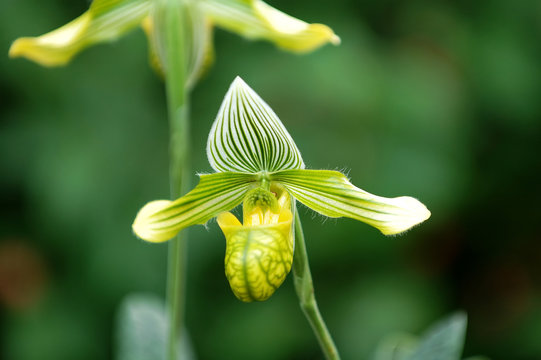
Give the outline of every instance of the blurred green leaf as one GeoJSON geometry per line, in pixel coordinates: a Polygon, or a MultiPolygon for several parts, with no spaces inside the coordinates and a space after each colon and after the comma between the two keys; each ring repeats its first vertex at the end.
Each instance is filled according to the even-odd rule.
{"type": "Polygon", "coordinates": [[[419,346],[413,354],[406,359],[411,360],[459,360],[462,352],[467,322],[467,317],[465,313],[460,312],[452,315],[437,323],[427,331],[427,332],[422,338],[419,346]]]}
{"type": "MultiPolygon", "coordinates": [[[[165,352],[167,335],[168,319],[165,314],[165,309],[164,302],[157,296],[150,294],[131,294],[126,297],[121,304],[117,316],[117,347],[116,360],[163,360],[167,357],[165,352]]],[[[184,336],[179,355],[179,360],[195,360],[188,336],[184,336]]],[[[185,330],[184,334],[188,334],[185,330]]]]}
{"type": "Polygon", "coordinates": [[[395,334],[388,336],[381,342],[376,351],[374,355],[373,360],[406,360],[414,352],[418,345],[418,341],[416,337],[408,334],[395,334]]]}
{"type": "MultiPolygon", "coordinates": [[[[393,334],[384,338],[378,347],[374,355],[373,360],[459,360],[463,348],[467,322],[466,313],[458,312],[440,321],[427,330],[424,336],[419,339],[411,335],[405,334],[393,334]]],[[[483,360],[486,358],[478,357],[468,359],[471,360],[483,360]]]]}
{"type": "Polygon", "coordinates": [[[133,294],[124,299],[120,306],[117,319],[117,339],[118,343],[117,354],[117,360],[161,360],[165,359],[165,353],[167,333],[167,321],[165,314],[163,301],[156,296],[143,294],[133,294]]]}

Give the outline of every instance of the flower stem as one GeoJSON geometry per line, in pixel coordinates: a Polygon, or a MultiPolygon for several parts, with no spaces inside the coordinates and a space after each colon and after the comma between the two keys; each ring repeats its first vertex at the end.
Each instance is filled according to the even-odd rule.
{"type": "MultiPolygon", "coordinates": [[[[170,194],[173,200],[190,191],[190,168],[189,159],[190,155],[188,93],[186,89],[185,58],[185,50],[183,27],[181,22],[182,12],[180,2],[173,0],[159,0],[157,9],[159,18],[162,22],[162,43],[164,47],[164,57],[166,90],[169,122],[170,126],[170,194]]],[[[177,360],[179,345],[182,335],[184,317],[187,250],[187,241],[186,230],[169,242],[168,253],[167,288],[167,312],[170,321],[168,338],[167,359],[172,360],[177,360]]]]}
{"type": "Polygon", "coordinates": [[[339,360],[340,357],[331,336],[321,315],[315,297],[313,284],[307,254],[302,226],[298,211],[295,211],[295,253],[293,263],[294,284],[297,295],[299,297],[300,305],[314,332],[317,338],[321,348],[327,360],[339,360]]]}

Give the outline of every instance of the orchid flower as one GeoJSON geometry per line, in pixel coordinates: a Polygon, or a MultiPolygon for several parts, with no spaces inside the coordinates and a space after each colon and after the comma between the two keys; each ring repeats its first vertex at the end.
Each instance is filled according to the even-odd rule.
{"type": "Polygon", "coordinates": [[[216,173],[201,175],[199,184],[190,192],[175,201],[159,200],[148,203],[139,211],[133,224],[134,233],[141,239],[152,242],[161,242],[172,238],[181,230],[191,225],[204,224],[215,216],[226,238],[225,272],[235,296],[244,301],[264,300],[271,296],[284,280],[291,268],[293,256],[294,242],[293,222],[296,200],[315,211],[327,217],[347,217],[367,223],[387,235],[400,233],[428,219],[431,214],[422,203],[411,197],[387,198],[373,195],[352,185],[345,175],[338,171],[306,169],[300,153],[294,141],[272,109],[238,76],[231,85],[224,99],[209,135],[207,147],[208,160],[216,173]],[[243,201],[243,224],[229,211],[236,207],[243,201]]]}
{"type": "MultiPolygon", "coordinates": [[[[178,0],[185,11],[183,29],[179,29],[185,34],[189,54],[188,73],[195,77],[199,74],[212,53],[212,29],[214,25],[236,33],[248,39],[263,39],[273,42],[279,47],[289,51],[300,53],[311,51],[329,42],[337,44],[341,41],[328,26],[320,24],[310,24],[283,13],[260,0],[178,0]]],[[[67,64],[74,56],[87,47],[100,43],[113,41],[138,26],[142,26],[148,36],[151,62],[158,70],[163,70],[163,48],[159,43],[159,37],[155,34],[159,27],[159,18],[164,15],[156,11],[156,0],[94,0],[91,4],[89,10],[64,26],[38,37],[25,37],[17,39],[12,45],[9,51],[10,57],[25,57],[44,66],[58,66],[67,64]]]]}

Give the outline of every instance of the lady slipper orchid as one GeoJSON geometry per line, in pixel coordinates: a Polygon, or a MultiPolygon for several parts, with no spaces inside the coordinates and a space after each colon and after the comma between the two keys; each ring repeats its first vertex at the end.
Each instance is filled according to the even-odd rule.
{"type": "MultiPolygon", "coordinates": [[[[185,41],[189,51],[188,73],[196,76],[201,70],[212,49],[212,29],[214,25],[236,33],[249,39],[265,39],[286,50],[299,53],[311,51],[329,42],[337,44],[341,41],[328,26],[320,24],[310,24],[283,13],[260,0],[177,0],[185,13],[182,32],[186,37],[185,41]]],[[[157,9],[157,0],[94,0],[91,4],[89,10],[64,26],[38,37],[26,37],[17,39],[12,45],[9,51],[10,57],[25,57],[44,66],[57,66],[64,65],[85,48],[98,43],[113,41],[138,26],[142,26],[149,39],[152,64],[160,70],[163,66],[161,46],[154,33],[160,30],[160,26],[154,26],[163,16],[157,9]]]]}
{"type": "Polygon", "coordinates": [[[200,182],[193,190],[175,201],[159,200],[148,203],[139,212],[133,224],[134,233],[145,241],[158,242],[170,239],[182,229],[195,224],[203,224],[215,216],[226,238],[226,254],[225,261],[226,275],[235,294],[241,301],[266,300],[281,285],[291,268],[294,244],[293,226],[292,222],[296,200],[322,215],[330,217],[348,217],[367,223],[387,235],[401,233],[429,218],[430,213],[422,203],[411,197],[386,198],[373,195],[352,185],[343,173],[327,170],[307,170],[297,146],[275,113],[244,81],[236,77],[225,97],[209,135],[207,147],[208,160],[216,173],[200,176],[200,182]],[[227,212],[243,202],[243,224],[232,214],[227,212]]]}

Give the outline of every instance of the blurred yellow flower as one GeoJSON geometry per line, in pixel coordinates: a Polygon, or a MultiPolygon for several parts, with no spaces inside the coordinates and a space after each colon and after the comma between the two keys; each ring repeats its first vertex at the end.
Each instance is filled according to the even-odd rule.
{"type": "MultiPolygon", "coordinates": [[[[202,40],[206,44],[196,44],[197,49],[211,49],[211,29],[214,25],[236,33],[249,39],[265,39],[286,50],[299,53],[311,51],[329,42],[337,44],[341,41],[328,26],[320,24],[309,24],[284,13],[259,0],[179,0],[185,9],[189,9],[193,16],[185,26],[191,26],[190,36],[194,39],[202,40]]],[[[151,52],[157,50],[152,35],[152,26],[155,4],[154,0],[94,0],[88,11],[64,26],[38,37],[25,37],[17,39],[12,45],[9,51],[10,57],[25,57],[44,66],[61,66],[69,62],[74,56],[87,47],[99,43],[112,41],[142,24],[151,44],[151,52]]]]}

